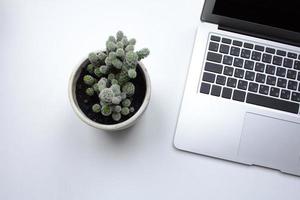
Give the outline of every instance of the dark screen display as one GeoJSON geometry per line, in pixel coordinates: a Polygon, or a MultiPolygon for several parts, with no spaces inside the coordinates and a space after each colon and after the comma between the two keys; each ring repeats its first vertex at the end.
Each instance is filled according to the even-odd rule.
{"type": "Polygon", "coordinates": [[[242,20],[256,23],[270,26],[288,30],[298,32],[300,33],[300,0],[216,0],[216,2],[213,10],[213,14],[234,18],[242,20]]]}

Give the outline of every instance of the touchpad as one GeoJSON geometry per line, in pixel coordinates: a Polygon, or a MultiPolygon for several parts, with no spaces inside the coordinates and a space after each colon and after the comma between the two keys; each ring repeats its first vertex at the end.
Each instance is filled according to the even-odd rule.
{"type": "Polygon", "coordinates": [[[278,169],[285,172],[300,173],[300,124],[288,121],[278,119],[256,114],[250,113],[246,113],[244,123],[240,144],[239,151],[238,151],[240,159],[247,163],[252,164],[278,169]]]}

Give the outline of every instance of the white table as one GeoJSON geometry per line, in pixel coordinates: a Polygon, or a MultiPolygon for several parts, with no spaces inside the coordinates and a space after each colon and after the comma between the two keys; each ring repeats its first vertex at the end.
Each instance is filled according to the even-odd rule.
{"type": "Polygon", "coordinates": [[[0,56],[1,60],[0,75],[0,117],[1,121],[0,144],[0,200],[76,200],[157,199],[219,200],[224,199],[236,200],[271,199],[300,199],[300,178],[257,167],[250,167],[175,150],[172,145],[176,121],[193,44],[194,36],[200,17],[203,1],[199,0],[173,1],[162,0],[142,1],[132,0],[124,1],[118,0],[96,1],[24,1],[0,0],[0,56]],[[69,104],[67,93],[68,78],[74,66],[91,51],[102,47],[108,35],[120,29],[138,40],[137,47],[149,47],[152,53],[144,62],[150,73],[153,92],[149,107],[142,119],[136,126],[119,134],[106,133],[87,126],[76,117],[69,104]]]}

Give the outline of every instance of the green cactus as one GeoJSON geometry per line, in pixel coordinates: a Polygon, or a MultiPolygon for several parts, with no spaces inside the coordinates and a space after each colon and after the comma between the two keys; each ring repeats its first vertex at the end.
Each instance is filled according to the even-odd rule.
{"type": "Polygon", "coordinates": [[[118,57],[123,59],[125,56],[125,52],[122,48],[118,48],[116,52],[117,57],[118,57]]]}
{"type": "Polygon", "coordinates": [[[114,36],[109,36],[108,41],[110,41],[116,43],[116,40],[114,36]]]}
{"type": "Polygon", "coordinates": [[[93,112],[98,113],[101,111],[101,106],[98,104],[94,104],[92,107],[93,112]]]}
{"type": "Polygon", "coordinates": [[[92,85],[95,83],[96,79],[90,75],[85,75],[83,78],[84,83],[91,86],[92,85]]]}
{"type": "Polygon", "coordinates": [[[121,119],[121,115],[122,114],[116,112],[112,113],[112,116],[113,120],[118,121],[121,119]]]}
{"type": "Polygon", "coordinates": [[[134,51],[134,45],[129,44],[125,49],[126,52],[130,51],[134,51]]]}
{"type": "Polygon", "coordinates": [[[112,41],[107,41],[106,46],[106,48],[108,52],[113,51],[117,48],[117,47],[116,43],[112,41]]]}
{"type": "Polygon", "coordinates": [[[123,107],[121,110],[121,114],[125,116],[129,114],[130,111],[128,107],[123,107]]]}
{"type": "Polygon", "coordinates": [[[138,59],[139,59],[138,54],[132,51],[128,51],[130,52],[127,52],[125,56],[125,60],[128,65],[132,65],[136,66],[138,59]]]}
{"type": "Polygon", "coordinates": [[[130,109],[129,109],[132,114],[135,110],[134,107],[130,107],[130,109]]]}
{"type": "Polygon", "coordinates": [[[132,79],[136,78],[137,74],[136,70],[134,69],[129,69],[128,72],[128,77],[132,79]]]}
{"type": "Polygon", "coordinates": [[[109,70],[108,66],[104,65],[102,65],[102,67],[101,65],[99,69],[100,73],[104,74],[108,74],[109,70]]]}
{"type": "Polygon", "coordinates": [[[116,58],[112,60],[112,64],[115,68],[120,69],[122,68],[123,63],[117,58],[116,58]]]}
{"type": "Polygon", "coordinates": [[[107,56],[104,52],[101,51],[97,53],[97,56],[100,60],[101,61],[103,62],[107,56]]]}
{"type": "Polygon", "coordinates": [[[128,41],[129,45],[135,45],[136,43],[136,39],[133,38],[128,41]]]}
{"type": "Polygon", "coordinates": [[[111,82],[112,85],[117,84],[118,84],[118,80],[114,79],[112,79],[111,82]]]}
{"type": "Polygon", "coordinates": [[[138,60],[144,59],[146,57],[150,54],[150,52],[148,48],[144,48],[136,52],[138,56],[138,60]]]}
{"type": "Polygon", "coordinates": [[[85,90],[87,91],[85,91],[88,96],[93,96],[95,92],[93,88],[90,87],[85,90]]]}
{"type": "Polygon", "coordinates": [[[114,107],[114,112],[120,113],[122,109],[123,108],[119,105],[118,105],[114,107]]]}
{"type": "Polygon", "coordinates": [[[91,74],[94,72],[94,68],[95,68],[93,64],[89,64],[87,67],[87,71],[91,74]]]}
{"type": "Polygon", "coordinates": [[[123,49],[124,47],[124,45],[122,41],[118,41],[116,44],[117,48],[119,49],[123,49]]]}
{"type": "Polygon", "coordinates": [[[121,41],[124,36],[123,32],[122,31],[118,31],[116,35],[117,41],[121,41]]]}
{"type": "Polygon", "coordinates": [[[106,88],[102,90],[99,95],[100,100],[106,103],[111,103],[112,101],[112,99],[114,95],[113,90],[109,88],[106,88]]]}
{"type": "Polygon", "coordinates": [[[111,115],[112,112],[112,108],[108,105],[103,105],[101,109],[101,113],[103,116],[107,116],[111,115]]]}
{"type": "Polygon", "coordinates": [[[130,79],[128,76],[127,72],[125,71],[121,71],[120,73],[116,75],[116,79],[118,80],[120,86],[121,86],[125,83],[129,81],[130,79]]]}
{"type": "Polygon", "coordinates": [[[98,94],[100,93],[98,92],[100,92],[98,83],[95,83],[92,87],[94,91],[98,94]]]}
{"type": "Polygon", "coordinates": [[[133,83],[132,82],[129,82],[125,83],[122,87],[122,92],[126,93],[127,96],[132,96],[135,92],[135,87],[133,83]]]}
{"type": "Polygon", "coordinates": [[[91,52],[88,57],[88,58],[91,63],[92,64],[96,67],[100,67],[101,65],[101,61],[97,55],[95,54],[97,53],[91,52]]]}
{"type": "Polygon", "coordinates": [[[133,38],[129,40],[122,31],[118,31],[115,36],[109,36],[105,46],[105,51],[100,51],[96,53],[92,52],[88,56],[90,63],[86,68],[86,73],[83,78],[84,83],[88,86],[85,92],[87,96],[98,96],[99,101],[94,104],[91,109],[94,112],[104,116],[109,116],[116,122],[121,120],[122,116],[126,116],[134,112],[135,108],[131,105],[134,100],[135,86],[130,80],[136,78],[138,75],[136,69],[140,60],[148,56],[150,52],[147,48],[142,49],[138,51],[135,51],[136,40],[133,38]]]}
{"type": "Polygon", "coordinates": [[[131,103],[130,99],[124,99],[122,102],[122,106],[127,107],[128,107],[132,104],[131,103]]]}
{"type": "Polygon", "coordinates": [[[119,105],[122,99],[121,96],[114,96],[112,99],[112,104],[119,105]]]}
{"type": "Polygon", "coordinates": [[[123,36],[122,40],[120,41],[125,45],[123,46],[127,46],[129,44],[128,40],[126,36],[123,36]]]}
{"type": "Polygon", "coordinates": [[[101,71],[99,67],[95,68],[93,72],[94,72],[94,73],[97,77],[101,77],[102,75],[101,71]]]}

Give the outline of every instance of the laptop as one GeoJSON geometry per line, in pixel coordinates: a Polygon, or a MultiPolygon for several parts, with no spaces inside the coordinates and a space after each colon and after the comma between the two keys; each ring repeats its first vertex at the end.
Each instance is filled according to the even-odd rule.
{"type": "Polygon", "coordinates": [[[300,2],[293,0],[278,1],[264,0],[205,0],[200,23],[197,31],[192,55],[177,123],[174,139],[174,146],[181,150],[240,163],[265,167],[300,176],[300,33],[300,14],[298,10],[300,2]]]}

